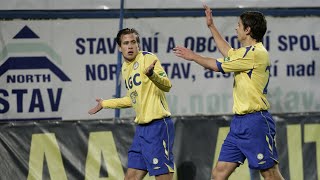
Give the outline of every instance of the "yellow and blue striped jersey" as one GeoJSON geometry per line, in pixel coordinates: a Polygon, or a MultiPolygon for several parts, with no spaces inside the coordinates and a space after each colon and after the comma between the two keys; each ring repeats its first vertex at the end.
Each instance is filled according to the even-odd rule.
{"type": "Polygon", "coordinates": [[[261,42],[251,46],[243,47],[239,49],[230,49],[228,52],[228,57],[218,59],[217,65],[221,73],[225,73],[230,72],[234,72],[233,99],[234,97],[233,113],[243,115],[241,114],[245,114],[263,110],[266,110],[270,108],[270,104],[267,100],[267,87],[269,82],[270,70],[271,65],[268,53],[261,42]]]}
{"type": "Polygon", "coordinates": [[[172,85],[165,72],[157,56],[149,52],[140,51],[137,56],[133,61],[129,62],[124,62],[122,65],[122,78],[124,79],[127,91],[126,97],[104,100],[102,103],[103,108],[124,108],[133,107],[136,113],[135,123],[139,124],[143,124],[148,123],[155,119],[158,119],[170,116],[171,114],[168,107],[167,101],[165,96],[165,92],[169,92],[172,85]],[[149,77],[145,75],[145,70],[152,64],[155,59],[158,62],[155,64],[154,71],[153,75],[149,77]]]}

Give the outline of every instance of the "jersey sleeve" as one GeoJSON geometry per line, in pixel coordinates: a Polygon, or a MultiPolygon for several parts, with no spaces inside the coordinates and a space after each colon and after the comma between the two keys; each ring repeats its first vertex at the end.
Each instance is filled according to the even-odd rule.
{"type": "Polygon", "coordinates": [[[130,97],[126,96],[125,96],[121,98],[107,99],[109,100],[103,100],[101,104],[103,108],[108,108],[112,109],[119,108],[127,108],[132,107],[131,101],[130,97]]]}
{"type": "Polygon", "coordinates": [[[252,50],[251,51],[251,46],[243,48],[237,50],[233,48],[228,51],[228,57],[221,58],[217,59],[217,64],[219,71],[223,73],[232,72],[240,72],[252,69],[254,68],[254,54],[252,50]]]}
{"type": "Polygon", "coordinates": [[[163,91],[168,92],[169,92],[172,86],[172,85],[166,73],[161,65],[161,63],[159,59],[158,59],[156,55],[150,55],[146,57],[144,65],[146,67],[144,67],[145,69],[149,67],[153,62],[155,60],[157,60],[157,62],[155,65],[154,69],[154,73],[149,78],[157,87],[163,91]]]}

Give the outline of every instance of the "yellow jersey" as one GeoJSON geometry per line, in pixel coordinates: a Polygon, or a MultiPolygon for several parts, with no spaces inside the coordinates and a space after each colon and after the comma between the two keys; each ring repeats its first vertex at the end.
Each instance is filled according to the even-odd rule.
{"type": "Polygon", "coordinates": [[[162,67],[160,61],[157,56],[149,52],[140,51],[134,60],[130,62],[124,62],[122,65],[122,77],[125,82],[127,92],[125,97],[106,100],[105,99],[102,103],[103,108],[124,108],[133,107],[136,114],[135,123],[139,124],[143,124],[151,122],[152,120],[159,119],[170,116],[171,114],[168,107],[168,104],[166,99],[165,92],[169,92],[172,86],[170,81],[168,78],[166,73],[162,67]],[[149,77],[145,75],[145,70],[152,64],[155,59],[158,62],[155,65],[153,74],[149,77]]]}
{"type": "Polygon", "coordinates": [[[228,52],[228,57],[222,58],[217,59],[217,65],[221,73],[234,72],[233,96],[234,100],[233,109],[233,113],[240,115],[269,109],[270,105],[267,99],[267,87],[269,82],[270,70],[271,63],[270,62],[269,55],[267,51],[261,42],[251,46],[243,47],[239,49],[230,49],[228,52]]]}

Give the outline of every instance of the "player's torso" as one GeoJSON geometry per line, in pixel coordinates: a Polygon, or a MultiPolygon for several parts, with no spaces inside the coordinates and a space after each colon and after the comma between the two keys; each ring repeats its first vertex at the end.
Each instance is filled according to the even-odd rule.
{"type": "Polygon", "coordinates": [[[236,109],[236,113],[240,114],[268,109],[270,105],[269,104],[266,98],[268,84],[270,72],[270,62],[268,53],[263,46],[256,46],[254,50],[249,52],[246,56],[252,56],[248,58],[253,58],[253,68],[242,72],[235,72],[234,77],[234,95],[235,101],[234,108],[236,109]]]}
{"type": "Polygon", "coordinates": [[[258,47],[254,47],[254,51],[249,51],[247,55],[251,59],[252,57],[253,61],[253,68],[245,71],[239,72],[235,72],[235,85],[239,85],[238,87],[241,92],[243,87],[244,88],[255,88],[251,90],[256,90],[262,92],[264,87],[267,83],[269,78],[270,70],[270,62],[268,52],[263,48],[265,47],[256,46],[258,47]]]}
{"type": "Polygon", "coordinates": [[[129,96],[131,99],[133,107],[139,105],[140,101],[141,91],[143,87],[147,80],[146,77],[143,72],[144,71],[143,62],[143,56],[139,55],[138,55],[134,61],[130,63],[123,64],[122,70],[122,74],[125,84],[125,86],[128,92],[127,92],[129,96]]]}

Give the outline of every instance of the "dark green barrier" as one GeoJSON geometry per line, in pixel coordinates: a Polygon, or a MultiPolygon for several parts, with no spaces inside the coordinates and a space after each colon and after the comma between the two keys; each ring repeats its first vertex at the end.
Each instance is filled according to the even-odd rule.
{"type": "MultiPolygon", "coordinates": [[[[116,123],[106,120],[88,121],[56,121],[0,122],[0,180],[20,179],[37,180],[41,179],[62,180],[101,179],[99,180],[123,179],[127,163],[127,151],[130,146],[134,133],[135,126],[131,123],[116,123]]],[[[217,160],[221,145],[228,131],[228,127],[231,116],[195,116],[193,117],[179,117],[173,118],[175,122],[176,134],[174,151],[175,155],[176,173],[174,179],[185,180],[210,180],[211,169],[217,160]]],[[[293,114],[289,115],[274,115],[277,125],[277,143],[279,154],[281,172],[287,180],[317,180],[320,173],[320,114],[293,114]]],[[[260,179],[258,172],[250,172],[246,164],[236,170],[235,174],[231,175],[230,180],[243,179],[260,179]]],[[[144,179],[155,179],[148,177],[144,179]]]]}

